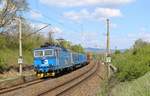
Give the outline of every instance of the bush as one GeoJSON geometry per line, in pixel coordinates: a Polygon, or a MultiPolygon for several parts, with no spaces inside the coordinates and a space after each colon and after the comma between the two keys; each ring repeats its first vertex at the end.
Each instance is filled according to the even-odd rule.
{"type": "MultiPolygon", "coordinates": [[[[139,46],[140,44],[138,43],[138,47],[139,48],[135,47],[134,48],[124,52],[125,53],[118,54],[114,54],[112,58],[113,58],[112,61],[113,59],[113,64],[118,68],[118,72],[116,74],[116,78],[120,81],[129,81],[137,78],[143,75],[147,72],[150,71],[150,44],[145,44],[145,41],[144,44],[141,44],[143,46],[139,46]]],[[[139,42],[141,43],[141,41],[139,42]]],[[[134,46],[136,46],[135,44],[134,46]]]]}
{"type": "Polygon", "coordinates": [[[7,68],[7,64],[4,58],[0,58],[0,73],[1,73],[7,68]]]}

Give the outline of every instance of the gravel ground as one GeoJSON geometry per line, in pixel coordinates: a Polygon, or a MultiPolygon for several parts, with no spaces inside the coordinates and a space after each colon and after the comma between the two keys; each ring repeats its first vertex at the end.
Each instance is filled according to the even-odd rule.
{"type": "Polygon", "coordinates": [[[98,69],[96,73],[89,78],[82,82],[76,86],[69,90],[68,90],[62,94],[58,95],[61,96],[97,96],[95,95],[99,92],[101,85],[102,82],[105,78],[106,80],[106,69],[105,65],[104,65],[100,63],[99,64],[98,69]]]}
{"type": "MultiPolygon", "coordinates": [[[[0,81],[2,81],[12,78],[16,78],[20,76],[19,73],[13,70],[9,71],[4,73],[5,74],[0,74],[0,81]]],[[[25,76],[31,75],[35,74],[34,70],[29,70],[27,71],[23,71],[22,75],[25,76]]]]}

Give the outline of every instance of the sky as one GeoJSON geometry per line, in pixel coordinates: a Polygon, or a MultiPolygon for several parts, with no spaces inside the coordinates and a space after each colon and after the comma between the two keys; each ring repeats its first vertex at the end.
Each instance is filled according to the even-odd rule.
{"type": "Polygon", "coordinates": [[[25,17],[29,19],[33,26],[39,27],[39,28],[46,25],[42,23],[46,23],[51,24],[51,27],[43,32],[43,34],[48,34],[46,33],[50,30],[54,32],[54,37],[57,38],[63,38],[72,42],[75,44],[80,44],[87,48],[87,47],[98,48],[105,48],[106,46],[106,18],[110,18],[110,45],[112,49],[124,49],[131,48],[135,41],[136,40],[140,38],[146,41],[150,41],[150,18],[149,20],[150,14],[150,8],[149,3],[150,5],[150,0],[27,0],[30,10],[29,12],[25,13],[25,17]]]}

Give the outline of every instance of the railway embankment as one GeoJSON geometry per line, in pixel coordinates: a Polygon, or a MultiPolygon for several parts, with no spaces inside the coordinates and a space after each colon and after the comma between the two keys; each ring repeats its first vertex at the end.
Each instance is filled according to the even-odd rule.
{"type": "Polygon", "coordinates": [[[25,74],[21,76],[18,75],[10,78],[1,79],[0,82],[0,91],[2,89],[6,89],[11,87],[14,86],[28,82],[38,79],[35,75],[36,74],[33,73],[29,74],[25,74]]]}
{"type": "Polygon", "coordinates": [[[101,62],[96,63],[98,64],[97,68],[93,75],[92,75],[87,78],[82,82],[78,83],[77,85],[66,91],[61,94],[57,95],[60,96],[97,96],[97,95],[99,92],[99,90],[102,90],[103,84],[102,86],[103,82],[107,79],[107,71],[106,71],[107,69],[105,65],[101,62]]]}

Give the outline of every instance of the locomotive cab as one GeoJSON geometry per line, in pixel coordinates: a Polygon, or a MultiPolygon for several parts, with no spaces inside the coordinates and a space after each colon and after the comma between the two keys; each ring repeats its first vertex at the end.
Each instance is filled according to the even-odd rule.
{"type": "Polygon", "coordinates": [[[52,71],[49,69],[52,69],[56,63],[56,57],[54,49],[48,48],[44,49],[46,48],[41,48],[39,49],[35,49],[34,52],[34,67],[37,73],[46,73],[52,71]]]}

